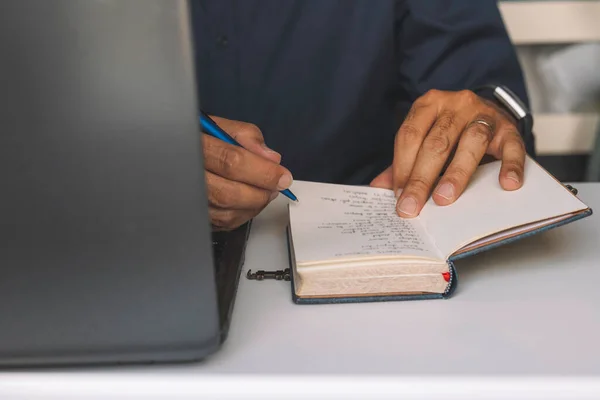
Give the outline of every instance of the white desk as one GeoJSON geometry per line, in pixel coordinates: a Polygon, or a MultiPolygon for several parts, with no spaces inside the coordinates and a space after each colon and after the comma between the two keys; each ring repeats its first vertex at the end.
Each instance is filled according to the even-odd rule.
{"type": "MultiPolygon", "coordinates": [[[[52,394],[59,398],[129,398],[136,393],[145,398],[201,398],[200,393],[211,398],[259,398],[264,399],[313,398],[399,398],[399,393],[412,394],[417,399],[518,398],[569,399],[600,398],[600,223],[596,214],[584,220],[458,263],[459,286],[451,300],[325,305],[295,305],[291,302],[289,283],[280,281],[249,281],[242,277],[229,338],[220,352],[204,362],[196,364],[131,368],[87,369],[75,373],[68,370],[0,375],[0,399],[37,399],[52,394]]],[[[247,254],[246,270],[282,268],[287,266],[286,249],[283,232],[285,217],[283,199],[279,199],[255,220],[247,254]]],[[[580,197],[593,208],[600,210],[600,184],[577,184],[580,197]]]]}

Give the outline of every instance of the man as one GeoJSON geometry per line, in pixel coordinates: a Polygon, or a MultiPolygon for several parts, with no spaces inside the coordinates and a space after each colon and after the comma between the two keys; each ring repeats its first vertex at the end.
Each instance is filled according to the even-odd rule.
{"type": "Polygon", "coordinates": [[[485,154],[502,160],[499,182],[505,190],[517,190],[523,183],[525,148],[523,137],[511,116],[489,96],[471,91],[483,84],[501,84],[511,89],[524,103],[528,101],[522,73],[494,0],[275,0],[213,1],[191,0],[196,46],[196,62],[201,72],[198,87],[202,107],[245,148],[237,148],[203,134],[203,140],[211,219],[215,229],[232,229],[253,218],[295,179],[352,184],[367,184],[401,191],[397,204],[398,215],[407,218],[417,216],[430,195],[440,205],[452,204],[461,194],[485,154]]]}

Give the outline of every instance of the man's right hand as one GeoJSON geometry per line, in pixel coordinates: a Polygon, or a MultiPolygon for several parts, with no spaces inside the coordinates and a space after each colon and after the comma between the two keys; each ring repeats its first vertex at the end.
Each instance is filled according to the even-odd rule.
{"type": "Polygon", "coordinates": [[[280,190],[287,189],[292,183],[292,175],[288,170],[280,165],[281,156],[266,146],[261,132],[258,127],[252,124],[210,116],[214,121],[225,131],[235,139],[242,147],[231,145],[203,133],[203,146],[206,180],[208,189],[209,211],[212,225],[214,230],[231,230],[240,226],[254,217],[263,210],[268,203],[276,198],[280,190]]]}

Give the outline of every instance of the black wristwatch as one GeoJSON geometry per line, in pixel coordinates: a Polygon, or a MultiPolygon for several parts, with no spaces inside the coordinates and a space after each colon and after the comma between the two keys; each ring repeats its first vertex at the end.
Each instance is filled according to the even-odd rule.
{"type": "Polygon", "coordinates": [[[474,89],[473,92],[487,98],[492,98],[515,118],[519,132],[522,136],[526,145],[526,150],[528,154],[534,155],[534,150],[533,121],[533,117],[530,111],[519,97],[506,86],[496,85],[484,85],[474,89]]]}

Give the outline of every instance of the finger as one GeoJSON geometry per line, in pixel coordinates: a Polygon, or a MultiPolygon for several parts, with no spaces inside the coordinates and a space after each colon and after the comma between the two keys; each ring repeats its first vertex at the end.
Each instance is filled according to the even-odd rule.
{"type": "Polygon", "coordinates": [[[370,186],[373,187],[388,189],[392,189],[393,181],[392,166],[390,166],[371,181],[370,186]]]}
{"type": "Polygon", "coordinates": [[[499,181],[502,188],[506,190],[515,190],[522,187],[524,179],[524,167],[526,155],[525,147],[522,139],[514,127],[511,127],[511,133],[507,134],[502,146],[502,150],[501,167],[499,177],[499,181]]]}
{"type": "Polygon", "coordinates": [[[224,231],[236,229],[260,213],[261,210],[234,210],[222,209],[211,207],[209,211],[210,220],[214,230],[219,231],[224,231]]]}
{"type": "Polygon", "coordinates": [[[206,179],[208,190],[208,201],[211,206],[223,209],[242,210],[250,210],[264,208],[277,193],[262,189],[242,183],[229,180],[221,177],[206,170],[206,179]]]}
{"type": "Polygon", "coordinates": [[[293,180],[292,175],[287,169],[273,162],[248,151],[246,149],[226,143],[220,140],[203,134],[204,165],[206,170],[229,180],[243,183],[270,191],[274,191],[286,189],[291,185],[293,180]]]}
{"type": "Polygon", "coordinates": [[[440,114],[433,126],[430,133],[424,140],[409,178],[400,195],[397,204],[397,213],[403,217],[416,217],[425,204],[442,169],[460,134],[465,127],[464,118],[453,111],[446,111],[440,114]]]}
{"type": "Polygon", "coordinates": [[[403,188],[408,180],[412,171],[418,153],[424,139],[435,121],[437,110],[435,106],[427,104],[422,101],[418,101],[413,104],[406,118],[398,131],[395,139],[393,163],[392,167],[393,175],[393,181],[392,188],[396,194],[398,188],[403,188]]]}
{"type": "Polygon", "coordinates": [[[455,154],[447,169],[436,188],[432,196],[433,200],[439,205],[447,205],[453,203],[464,191],[471,177],[476,170],[479,164],[486,152],[494,134],[495,128],[495,121],[493,117],[486,115],[480,115],[473,121],[482,121],[480,122],[473,122],[468,125],[460,137],[459,143],[455,154]]]}
{"type": "Polygon", "coordinates": [[[249,123],[238,121],[230,120],[214,116],[210,116],[214,121],[243,147],[253,153],[277,163],[280,163],[281,159],[281,155],[268,147],[265,143],[263,135],[261,131],[256,125],[249,123]]]}

